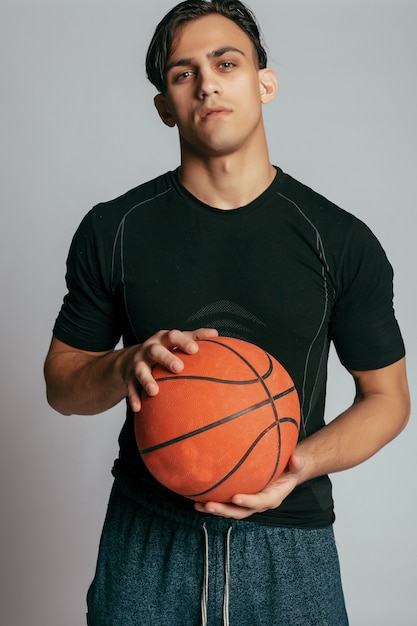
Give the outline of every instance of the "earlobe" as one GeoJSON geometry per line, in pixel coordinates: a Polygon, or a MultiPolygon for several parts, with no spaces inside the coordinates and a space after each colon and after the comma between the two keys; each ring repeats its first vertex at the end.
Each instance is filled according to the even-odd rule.
{"type": "Polygon", "coordinates": [[[169,108],[165,96],[160,93],[155,96],[154,100],[154,104],[162,121],[169,127],[173,128],[176,125],[175,120],[171,113],[169,108]]]}
{"type": "Polygon", "coordinates": [[[264,104],[266,104],[273,100],[277,93],[278,89],[278,80],[275,72],[270,68],[266,68],[259,71],[259,79],[261,102],[264,104]]]}

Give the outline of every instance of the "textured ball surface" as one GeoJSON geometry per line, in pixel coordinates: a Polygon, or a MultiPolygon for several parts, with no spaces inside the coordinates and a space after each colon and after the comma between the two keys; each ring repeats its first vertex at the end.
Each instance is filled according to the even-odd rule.
{"type": "Polygon", "coordinates": [[[300,424],[300,410],[298,396],[292,379],[283,366],[267,352],[253,344],[233,338],[220,337],[199,341],[199,351],[193,355],[180,354],[185,366],[181,374],[172,374],[161,366],[155,366],[153,374],[159,386],[159,393],[152,397],[143,394],[141,411],[135,415],[135,432],[137,444],[143,460],[152,475],[164,486],[177,493],[197,501],[229,502],[235,494],[259,492],[284,471],[297,442],[300,424]]]}

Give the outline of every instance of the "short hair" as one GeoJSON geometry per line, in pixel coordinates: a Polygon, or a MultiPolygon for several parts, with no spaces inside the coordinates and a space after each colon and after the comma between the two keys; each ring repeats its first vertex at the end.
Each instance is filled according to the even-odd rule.
{"type": "Polygon", "coordinates": [[[219,14],[231,20],[247,34],[253,44],[258,62],[259,69],[264,69],[267,65],[267,55],[263,42],[259,26],[253,12],[239,0],[186,0],[181,2],[168,12],[158,25],[149,46],[146,57],[146,71],[148,78],[158,91],[164,93],[166,89],[166,69],[168,59],[172,52],[172,46],[177,30],[185,24],[191,21],[210,14],[219,14]]]}

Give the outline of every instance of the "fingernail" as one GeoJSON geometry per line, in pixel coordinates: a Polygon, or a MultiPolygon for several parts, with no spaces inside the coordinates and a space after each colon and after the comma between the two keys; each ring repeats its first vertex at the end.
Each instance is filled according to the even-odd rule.
{"type": "Polygon", "coordinates": [[[173,361],[171,368],[174,373],[177,373],[181,371],[182,369],[182,365],[179,361],[175,361],[174,363],[173,361]]]}
{"type": "Polygon", "coordinates": [[[153,383],[149,383],[145,388],[148,395],[154,395],[157,393],[158,389],[157,385],[153,383]]]}

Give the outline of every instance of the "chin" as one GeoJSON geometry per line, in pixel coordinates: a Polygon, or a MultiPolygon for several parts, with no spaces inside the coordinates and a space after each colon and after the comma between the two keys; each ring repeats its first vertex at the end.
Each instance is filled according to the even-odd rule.
{"type": "Polygon", "coordinates": [[[223,141],[204,143],[206,144],[199,146],[205,155],[210,156],[230,156],[240,151],[243,145],[232,142],[226,143],[223,139],[223,141]]]}

